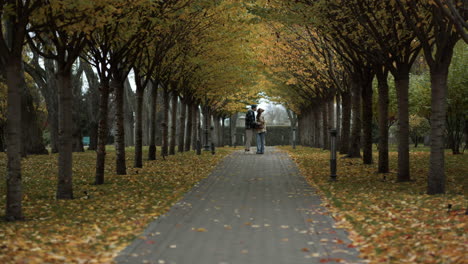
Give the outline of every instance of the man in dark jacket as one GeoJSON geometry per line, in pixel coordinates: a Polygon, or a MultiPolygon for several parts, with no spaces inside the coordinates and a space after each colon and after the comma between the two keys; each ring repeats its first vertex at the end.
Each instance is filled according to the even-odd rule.
{"type": "Polygon", "coordinates": [[[252,138],[255,132],[256,124],[256,117],[255,112],[257,109],[257,105],[251,105],[251,107],[246,114],[245,122],[246,132],[245,151],[250,151],[251,144],[252,138]]]}

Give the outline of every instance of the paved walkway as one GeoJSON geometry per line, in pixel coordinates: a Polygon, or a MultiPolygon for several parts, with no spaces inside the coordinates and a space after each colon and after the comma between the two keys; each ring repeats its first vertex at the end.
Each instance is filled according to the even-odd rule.
{"type": "Polygon", "coordinates": [[[267,148],[265,155],[248,154],[238,151],[227,157],[208,178],[204,180],[190,192],[166,214],[149,225],[142,236],[121,252],[117,259],[117,263],[194,264],[286,264],[317,263],[361,263],[356,249],[347,247],[350,242],[344,230],[333,228],[334,219],[323,213],[327,210],[320,205],[321,201],[315,192],[298,173],[296,166],[287,155],[272,148],[267,148]]]}

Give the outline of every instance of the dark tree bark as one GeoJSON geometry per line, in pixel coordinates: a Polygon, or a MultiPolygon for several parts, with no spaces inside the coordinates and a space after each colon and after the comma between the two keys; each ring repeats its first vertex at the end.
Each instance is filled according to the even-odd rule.
{"type": "Polygon", "coordinates": [[[6,139],[8,143],[7,150],[7,157],[6,194],[6,214],[5,216],[7,221],[23,220],[24,218],[22,211],[22,188],[21,161],[21,89],[25,86],[21,56],[15,56],[9,55],[6,61],[5,68],[6,82],[8,87],[7,122],[6,128],[7,130],[6,139]]]}
{"type": "Polygon", "coordinates": [[[341,125],[342,121],[341,120],[342,116],[341,95],[339,92],[336,96],[336,117],[335,124],[337,133],[336,140],[336,146],[337,150],[340,150],[341,146],[341,125]]]}
{"type": "Polygon", "coordinates": [[[59,103],[59,152],[58,163],[59,167],[58,174],[58,183],[56,195],[57,199],[73,199],[72,170],[72,128],[73,130],[72,115],[73,97],[71,75],[71,70],[60,62],[58,62],[58,72],[56,73],[56,77],[58,89],[59,103]]]}
{"type": "Polygon", "coordinates": [[[168,128],[169,118],[170,98],[169,92],[167,88],[168,87],[164,87],[163,92],[163,108],[164,113],[163,118],[163,123],[161,124],[162,128],[162,144],[161,155],[164,157],[168,156],[168,128]]]}
{"type": "Polygon", "coordinates": [[[100,94],[99,105],[99,122],[98,131],[97,148],[96,167],[95,184],[97,185],[104,184],[106,147],[108,131],[108,119],[109,101],[109,97],[110,91],[109,82],[104,78],[101,82],[100,94]]]}
{"type": "Polygon", "coordinates": [[[125,139],[125,146],[127,147],[135,145],[135,119],[134,112],[136,112],[136,102],[135,104],[136,95],[133,91],[131,87],[130,82],[127,77],[124,83],[124,105],[123,107],[125,139]]]}
{"type": "Polygon", "coordinates": [[[93,122],[88,125],[90,141],[88,146],[88,150],[97,150],[98,132],[98,123],[93,122]]]}
{"type": "Polygon", "coordinates": [[[388,76],[388,70],[378,68],[376,71],[376,75],[378,80],[378,98],[379,108],[378,106],[379,114],[378,118],[379,122],[379,138],[378,149],[379,153],[378,168],[379,173],[389,173],[389,164],[388,143],[388,139],[389,135],[388,130],[388,118],[389,96],[389,89],[387,80],[388,76]]]}
{"type": "Polygon", "coordinates": [[[43,141],[42,129],[40,128],[39,123],[37,111],[34,105],[34,99],[28,88],[25,82],[22,88],[21,103],[22,110],[21,111],[22,134],[21,132],[22,156],[26,156],[29,154],[48,154],[48,152],[43,141]]]}
{"type": "Polygon", "coordinates": [[[363,145],[362,143],[363,151],[363,164],[373,164],[372,149],[372,140],[373,138],[372,133],[373,111],[373,99],[372,101],[373,93],[372,82],[374,75],[369,68],[363,76],[362,99],[363,135],[363,145]]]}
{"type": "Polygon", "coordinates": [[[443,57],[438,65],[432,65],[430,70],[431,74],[431,144],[430,167],[428,181],[428,194],[438,194],[445,193],[445,165],[444,142],[446,106],[447,88],[447,82],[450,63],[452,57],[453,47],[452,50],[444,52],[446,56],[443,57]]]}
{"type": "Polygon", "coordinates": [[[126,175],[125,144],[124,116],[124,84],[125,80],[118,72],[113,72],[113,76],[111,82],[112,87],[115,92],[115,104],[116,118],[115,122],[116,130],[115,138],[116,160],[116,175],[126,175]]]}
{"type": "MultiPolygon", "coordinates": [[[[53,61],[44,59],[44,63],[47,69],[42,69],[39,63],[39,56],[35,53],[29,64],[25,63],[24,66],[25,70],[34,80],[45,100],[48,114],[48,122],[51,138],[51,147],[53,152],[57,153],[58,127],[58,118],[57,114],[58,100],[54,75],[53,61]]],[[[48,154],[43,141],[42,129],[40,127],[38,119],[38,114],[34,104],[38,104],[37,99],[34,99],[27,85],[24,85],[22,93],[22,156],[25,156],[29,154],[48,154]]]]}
{"type": "Polygon", "coordinates": [[[314,126],[314,147],[319,148],[323,147],[322,146],[321,141],[321,130],[322,132],[320,121],[321,112],[320,111],[320,107],[316,105],[313,110],[314,126]]]}
{"type": "Polygon", "coordinates": [[[236,146],[237,144],[236,140],[237,140],[236,134],[237,126],[237,120],[238,114],[236,113],[232,115],[231,114],[230,121],[230,145],[228,146],[236,146]]]}
{"type": "Polygon", "coordinates": [[[177,94],[174,90],[172,93],[172,98],[171,125],[169,147],[169,155],[175,155],[176,140],[177,128],[177,123],[178,103],[178,96],[177,94]]]}
{"type": "Polygon", "coordinates": [[[6,126],[6,122],[2,121],[0,123],[0,152],[5,152],[5,138],[6,130],[5,132],[6,126]]]}
{"type": "Polygon", "coordinates": [[[185,135],[185,151],[190,151],[191,146],[192,142],[192,135],[194,122],[193,124],[194,109],[193,104],[191,101],[188,101],[187,106],[187,123],[185,135]]]}
{"type": "Polygon", "coordinates": [[[201,123],[199,106],[196,102],[192,105],[193,109],[193,125],[192,130],[193,128],[192,135],[192,150],[194,150],[194,152],[197,148],[197,142],[199,139],[201,143],[201,139],[200,135],[201,123]]]}
{"type": "Polygon", "coordinates": [[[186,113],[187,107],[186,103],[182,100],[181,99],[180,106],[181,104],[180,113],[180,118],[179,125],[180,123],[178,138],[178,152],[184,152],[184,146],[186,122],[186,113]]]}
{"type": "Polygon", "coordinates": [[[50,135],[50,145],[52,153],[58,153],[58,95],[58,89],[56,84],[55,75],[55,68],[53,60],[48,59],[44,59],[45,81],[46,83],[41,91],[45,100],[48,113],[48,124],[50,135]]]}
{"type": "Polygon", "coordinates": [[[342,126],[341,137],[340,154],[347,154],[349,151],[350,128],[351,126],[351,96],[349,92],[346,92],[341,94],[343,111],[342,122],[341,128],[342,126]]]}
{"type": "Polygon", "coordinates": [[[328,109],[328,102],[324,101],[321,105],[322,109],[322,124],[323,124],[322,128],[323,132],[322,131],[323,137],[323,149],[330,149],[329,140],[329,131],[328,114],[329,116],[328,109]]]}
{"type": "Polygon", "coordinates": [[[73,199],[72,176],[72,144],[74,123],[73,116],[73,108],[74,102],[73,97],[74,89],[73,91],[72,67],[85,45],[86,40],[84,34],[69,34],[57,26],[56,21],[50,20],[45,31],[52,30],[54,38],[50,38],[50,43],[36,38],[37,36],[28,35],[30,47],[45,57],[53,58],[57,63],[57,67],[55,77],[57,82],[59,101],[59,136],[58,183],[56,197],[58,199],[73,199]],[[43,45],[51,44],[54,48],[55,52],[51,52],[51,50],[41,51],[37,44],[39,41],[43,45]]]}
{"type": "Polygon", "coordinates": [[[83,67],[83,61],[81,61],[79,65],[78,69],[76,73],[72,73],[72,90],[73,96],[72,115],[73,119],[72,136],[72,152],[84,152],[83,137],[82,129],[85,126],[82,114],[85,112],[85,106],[83,106],[82,87],[83,86],[82,75],[84,70],[83,67]]]}
{"type": "Polygon", "coordinates": [[[395,73],[395,84],[397,92],[398,108],[398,173],[397,180],[400,182],[410,181],[410,175],[409,166],[410,162],[409,155],[409,98],[408,92],[409,90],[409,73],[410,67],[406,65],[400,65],[398,72],[395,73]]]}
{"type": "Polygon", "coordinates": [[[99,121],[100,93],[99,89],[100,85],[99,78],[94,72],[90,64],[80,60],[80,64],[82,64],[83,68],[89,87],[87,93],[85,94],[86,108],[86,115],[88,123],[88,126],[90,141],[88,148],[88,150],[97,150],[98,137],[99,121]]]}
{"type": "Polygon", "coordinates": [[[150,140],[149,145],[148,160],[156,160],[156,128],[157,108],[158,86],[158,82],[152,82],[151,89],[150,115],[150,140]]]}
{"type": "Polygon", "coordinates": [[[351,135],[349,145],[348,154],[347,156],[351,158],[360,158],[361,156],[360,152],[361,144],[361,129],[362,125],[361,114],[361,90],[362,86],[360,80],[356,79],[359,77],[354,77],[351,84],[352,86],[352,93],[351,97],[352,103],[352,124],[351,135]]]}
{"type": "Polygon", "coordinates": [[[333,98],[327,102],[328,112],[328,124],[329,130],[337,128],[335,126],[335,119],[334,102],[333,98]]]}
{"type": "Polygon", "coordinates": [[[143,103],[144,87],[142,87],[140,82],[138,81],[137,80],[136,97],[136,124],[135,135],[136,133],[135,140],[135,148],[134,167],[137,168],[142,168],[143,166],[143,159],[142,155],[143,155],[142,151],[143,145],[143,131],[142,127],[143,117],[143,103]]]}
{"type": "Polygon", "coordinates": [[[221,119],[221,131],[220,136],[221,140],[220,141],[220,146],[218,147],[224,147],[225,143],[225,142],[224,138],[225,139],[224,135],[225,131],[225,118],[224,115],[221,119]]]}
{"type": "MultiPolygon", "coordinates": [[[[210,143],[212,143],[216,146],[218,146],[218,137],[219,119],[217,115],[213,114],[214,115],[210,115],[210,119],[211,119],[213,123],[212,124],[210,127],[210,135],[211,139],[210,143]]],[[[210,145],[211,147],[211,144],[210,145]]]]}

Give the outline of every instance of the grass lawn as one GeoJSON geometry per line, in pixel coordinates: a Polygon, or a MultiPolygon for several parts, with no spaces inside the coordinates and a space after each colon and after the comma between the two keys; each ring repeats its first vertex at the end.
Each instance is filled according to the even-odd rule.
{"type": "MultiPolygon", "coordinates": [[[[289,147],[280,147],[289,152],[310,184],[316,187],[325,199],[325,203],[333,217],[338,221],[338,226],[348,228],[354,246],[358,246],[362,257],[368,259],[372,263],[466,263],[466,257],[468,241],[467,232],[467,218],[464,214],[468,203],[466,188],[468,172],[468,155],[453,155],[447,152],[446,156],[447,194],[434,196],[426,195],[429,154],[423,147],[420,151],[412,148],[410,155],[412,182],[396,183],[397,152],[390,152],[390,165],[391,171],[383,182],[383,175],[376,173],[378,165],[363,165],[361,159],[338,158],[338,181],[332,183],[328,181],[330,173],[329,168],[330,155],[328,151],[298,146],[295,151],[289,147]],[[452,209],[448,211],[448,204],[452,204],[452,209]]],[[[379,159],[375,153],[374,160],[379,159]]]]}
{"type": "MultiPolygon", "coordinates": [[[[75,199],[66,201],[55,199],[57,167],[57,154],[28,157],[22,160],[24,195],[23,209],[27,221],[10,223],[3,220],[6,195],[5,179],[2,177],[0,188],[0,203],[2,207],[0,214],[0,263],[109,263],[116,254],[141,233],[148,223],[167,211],[171,205],[181,198],[183,194],[208,175],[220,160],[234,150],[230,148],[217,148],[217,155],[205,152],[199,157],[193,152],[168,156],[164,162],[159,155],[157,161],[145,161],[142,169],[133,169],[133,149],[127,149],[128,176],[115,176],[115,151],[109,151],[106,160],[106,184],[99,186],[93,185],[95,172],[95,152],[74,153],[73,176],[74,193],[75,199]]],[[[6,154],[0,153],[0,170],[6,172],[6,154]]],[[[147,158],[147,149],[144,149],[144,158],[147,158]]]]}

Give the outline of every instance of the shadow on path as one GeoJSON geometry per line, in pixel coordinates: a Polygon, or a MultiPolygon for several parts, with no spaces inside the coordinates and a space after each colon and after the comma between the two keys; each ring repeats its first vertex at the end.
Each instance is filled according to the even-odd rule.
{"type": "Polygon", "coordinates": [[[320,205],[321,201],[314,189],[307,184],[288,155],[273,148],[267,148],[264,155],[249,154],[238,151],[229,156],[214,170],[212,174],[195,187],[166,214],[150,224],[141,236],[125,249],[116,259],[117,263],[192,264],[286,264],[319,263],[362,263],[356,249],[346,247],[351,243],[344,230],[333,228],[334,220],[326,214],[326,209],[320,205]]]}

